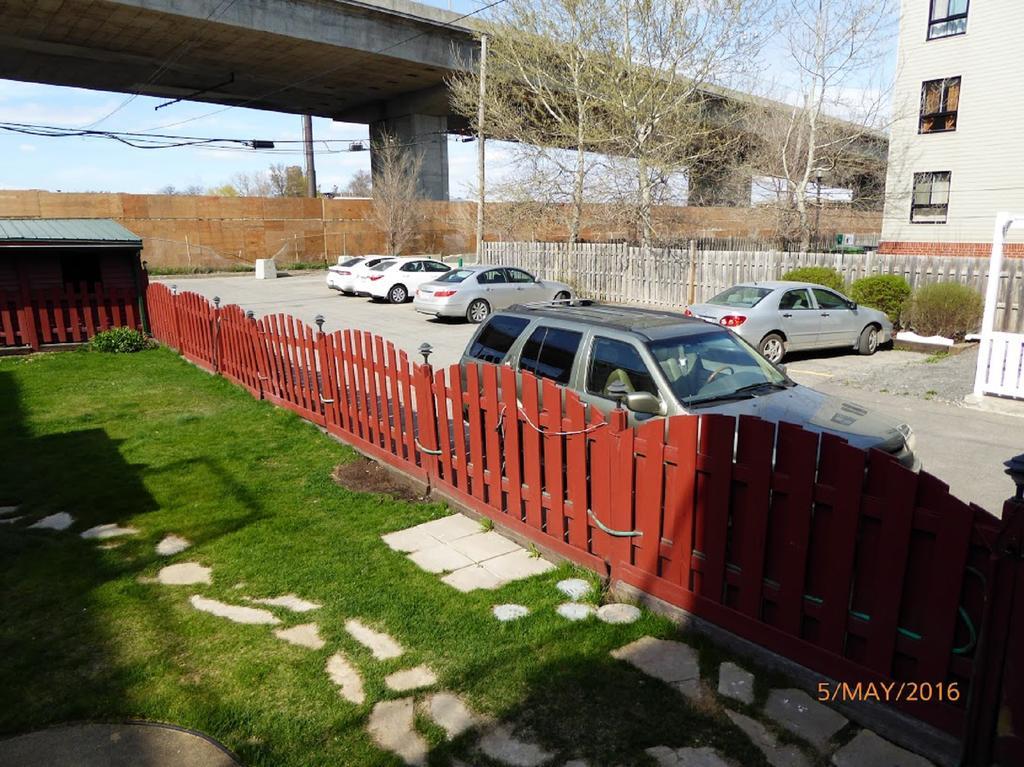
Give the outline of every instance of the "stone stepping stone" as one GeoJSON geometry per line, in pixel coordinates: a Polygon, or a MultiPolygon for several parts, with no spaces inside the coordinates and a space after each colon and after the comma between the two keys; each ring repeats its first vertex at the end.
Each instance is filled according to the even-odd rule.
{"type": "Polygon", "coordinates": [[[697,699],[700,695],[700,675],[698,654],[694,649],[684,643],[645,636],[629,644],[612,651],[612,657],[627,662],[646,674],[665,682],[690,699],[697,699]]]}
{"type": "Polygon", "coordinates": [[[592,589],[590,583],[583,579],[576,578],[560,580],[555,587],[574,602],[578,601],[589,594],[592,589]]]}
{"type": "Polygon", "coordinates": [[[500,604],[492,607],[492,613],[496,619],[502,622],[507,622],[517,620],[528,615],[530,611],[526,606],[517,604],[500,604]]]}
{"type": "Polygon", "coordinates": [[[49,529],[59,531],[67,530],[74,522],[73,516],[66,512],[59,512],[47,516],[39,520],[35,523],[29,526],[29,529],[49,529]]]}
{"type": "Polygon", "coordinates": [[[93,527],[81,533],[80,537],[87,540],[93,539],[98,540],[102,540],[129,535],[135,535],[139,533],[138,529],[130,527],[122,527],[112,524],[104,524],[93,527]]]}
{"type": "Polygon", "coordinates": [[[317,624],[313,623],[299,625],[285,629],[276,629],[274,632],[275,636],[291,644],[310,649],[317,650],[322,649],[325,645],[325,641],[320,637],[317,624]]]}
{"type": "Polygon", "coordinates": [[[597,611],[593,605],[582,603],[570,602],[559,605],[556,609],[557,614],[568,620],[575,622],[584,620],[594,615],[597,611]]]}
{"type": "Polygon", "coordinates": [[[327,661],[325,669],[329,677],[339,688],[340,695],[346,700],[359,706],[366,700],[361,677],[355,667],[339,652],[331,656],[327,661]]]}
{"type": "Polygon", "coordinates": [[[932,767],[932,763],[925,758],[898,747],[869,730],[862,730],[848,743],[832,755],[832,764],[838,767],[874,767],[879,764],[888,767],[932,767]]]}
{"type": "Polygon", "coordinates": [[[0,518],[0,524],[12,524],[17,522],[25,518],[24,516],[20,515],[19,516],[0,518]]]}
{"type": "Polygon", "coordinates": [[[811,767],[810,761],[798,747],[791,745],[780,746],[774,734],[769,731],[763,724],[747,716],[729,709],[725,709],[726,714],[738,728],[742,730],[764,755],[769,764],[773,767],[811,767]]]}
{"type": "Polygon", "coordinates": [[[807,740],[821,750],[826,748],[830,739],[847,724],[848,720],[844,716],[814,700],[805,691],[794,689],[774,689],[770,692],[763,712],[778,724],[792,733],[807,740]]]}
{"type": "Polygon", "coordinates": [[[597,617],[602,621],[609,624],[629,624],[638,620],[641,614],[639,608],[632,605],[620,603],[602,605],[597,611],[597,617]]]}
{"type": "Polygon", "coordinates": [[[396,700],[378,702],[374,707],[369,718],[367,729],[371,737],[380,748],[398,755],[406,764],[418,767],[426,764],[428,746],[425,740],[415,729],[414,722],[415,715],[414,700],[411,696],[396,700]]]}
{"type": "Polygon", "coordinates": [[[466,593],[477,589],[494,590],[504,585],[507,581],[498,577],[480,565],[475,564],[450,573],[441,578],[443,582],[461,592],[466,593]]]}
{"type": "Polygon", "coordinates": [[[166,585],[183,585],[206,584],[211,583],[211,568],[192,562],[186,562],[167,566],[161,569],[157,576],[157,582],[166,585]]]}
{"type": "Polygon", "coordinates": [[[171,556],[181,552],[191,547],[191,542],[184,538],[173,534],[168,534],[156,545],[156,553],[161,556],[171,556]]]}
{"type": "Polygon", "coordinates": [[[717,751],[710,747],[673,749],[665,746],[659,746],[646,749],[646,753],[654,759],[660,767],[732,767],[732,765],[719,755],[717,751]]]}
{"type": "Polygon", "coordinates": [[[750,705],[754,704],[754,675],[734,663],[726,661],[719,666],[719,674],[718,693],[723,696],[750,705]]]}
{"type": "Polygon", "coordinates": [[[477,717],[460,698],[449,692],[438,692],[427,697],[423,702],[422,706],[424,713],[446,732],[448,739],[454,739],[468,730],[481,724],[482,720],[477,717]]]}
{"type": "Polygon", "coordinates": [[[416,667],[395,672],[385,677],[385,685],[390,689],[397,692],[403,692],[420,689],[436,685],[438,680],[434,672],[427,665],[421,665],[416,667]]]}
{"type": "Polygon", "coordinates": [[[253,602],[269,606],[285,608],[294,612],[301,613],[309,612],[321,608],[319,604],[302,599],[293,594],[288,594],[277,597],[252,599],[253,602]]]}
{"type": "Polygon", "coordinates": [[[482,736],[477,745],[484,754],[491,758],[514,767],[536,767],[551,759],[553,755],[534,743],[516,737],[508,724],[502,724],[494,727],[482,736]]]}
{"type": "Polygon", "coordinates": [[[190,602],[195,609],[228,619],[236,623],[249,624],[274,625],[280,623],[279,619],[267,610],[234,605],[229,604],[197,595],[190,596],[190,602]]]}
{"type": "Polygon", "coordinates": [[[386,633],[376,631],[368,627],[356,619],[351,619],[345,622],[345,630],[358,642],[370,650],[376,660],[385,660],[400,657],[405,651],[399,643],[386,633]]]}
{"type": "Polygon", "coordinates": [[[0,517],[6,517],[12,515],[17,512],[20,507],[19,505],[7,505],[3,506],[0,506],[0,517]]]}

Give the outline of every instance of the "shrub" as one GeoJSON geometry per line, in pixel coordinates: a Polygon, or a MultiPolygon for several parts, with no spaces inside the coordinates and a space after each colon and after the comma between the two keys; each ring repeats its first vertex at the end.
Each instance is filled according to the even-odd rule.
{"type": "Polygon", "coordinates": [[[842,292],[845,288],[845,283],[841,274],[832,268],[824,267],[801,267],[790,271],[782,275],[782,280],[815,283],[842,292]]]}
{"type": "Polygon", "coordinates": [[[90,342],[89,348],[94,351],[113,353],[132,353],[151,348],[152,344],[144,334],[134,328],[124,327],[116,327],[96,334],[90,342]]]}
{"type": "Polygon", "coordinates": [[[903,277],[896,275],[879,275],[861,278],[853,282],[850,289],[850,297],[859,304],[885,312],[891,321],[896,324],[899,320],[904,306],[911,293],[911,287],[903,277]]]}
{"type": "Polygon", "coordinates": [[[984,299],[976,290],[958,283],[934,283],[917,289],[906,304],[904,314],[905,324],[922,336],[940,335],[960,341],[966,333],[975,331],[978,327],[983,313],[984,299]]]}

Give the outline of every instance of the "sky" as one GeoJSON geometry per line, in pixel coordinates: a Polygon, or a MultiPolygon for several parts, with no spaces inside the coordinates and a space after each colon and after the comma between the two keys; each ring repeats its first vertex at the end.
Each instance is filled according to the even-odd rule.
{"type": "MultiPolygon", "coordinates": [[[[73,137],[52,138],[0,132],[0,189],[39,189],[72,192],[87,191],[153,193],[167,186],[212,188],[228,182],[236,173],[266,170],[272,164],[303,165],[301,144],[282,145],[274,151],[188,147],[151,150],[133,149],[110,139],[73,137]]],[[[295,141],[302,138],[301,117],[241,108],[223,110],[217,105],[181,102],[157,111],[153,108],[167,100],[140,96],[130,99],[124,94],[0,80],[0,122],[34,123],[71,128],[93,127],[104,130],[143,131],[200,116],[182,126],[167,128],[165,132],[192,136],[295,141]],[[113,115],[92,126],[115,110],[113,115]]],[[[322,143],[326,140],[368,140],[368,126],[313,118],[318,185],[323,192],[344,187],[358,171],[369,171],[369,153],[342,151],[343,145],[322,143]]],[[[476,143],[449,138],[449,188],[452,199],[471,197],[476,174],[476,143]]],[[[487,142],[487,182],[497,182],[513,170],[512,149],[498,142],[487,142]]],[[[477,0],[431,0],[429,4],[465,13],[479,7],[477,0]]]]}

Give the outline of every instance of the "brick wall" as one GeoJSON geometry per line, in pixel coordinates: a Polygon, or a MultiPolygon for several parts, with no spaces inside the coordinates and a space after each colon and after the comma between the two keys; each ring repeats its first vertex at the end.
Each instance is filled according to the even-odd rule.
{"type": "MultiPolygon", "coordinates": [[[[275,257],[281,262],[322,260],[326,251],[331,261],[339,255],[380,252],[384,240],[372,221],[372,201],[361,199],[254,198],[80,193],[55,193],[33,190],[0,191],[0,217],[45,218],[112,218],[144,239],[144,257],[152,266],[225,266],[253,262],[256,258],[275,257]]],[[[775,229],[772,211],[762,209],[675,207],[658,209],[659,231],[667,237],[769,237],[775,229]]],[[[424,218],[414,251],[446,254],[475,251],[475,202],[429,202],[423,204],[424,218]]],[[[539,222],[537,215],[518,215],[513,206],[497,203],[488,206],[492,215],[486,238],[556,240],[566,237],[556,209],[539,222]]],[[[879,213],[838,209],[821,213],[821,233],[845,232],[877,235],[882,221],[879,213]]],[[[582,234],[587,240],[598,241],[628,236],[615,226],[597,223],[604,218],[596,208],[582,234]]]]}
{"type": "MultiPolygon", "coordinates": [[[[976,257],[987,258],[991,253],[992,243],[948,242],[900,242],[882,241],[879,247],[879,252],[883,254],[904,255],[976,257]]],[[[1004,255],[1011,257],[1024,257],[1024,243],[1004,243],[1004,255]]]]}

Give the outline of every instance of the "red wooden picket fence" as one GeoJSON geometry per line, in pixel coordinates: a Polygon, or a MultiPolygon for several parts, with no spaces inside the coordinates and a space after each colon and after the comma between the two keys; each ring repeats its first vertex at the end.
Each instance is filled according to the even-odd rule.
{"type": "Polygon", "coordinates": [[[322,334],[283,314],[256,320],[235,306],[218,308],[193,293],[175,295],[159,284],[148,287],[153,335],[199,365],[222,374],[259,396],[288,408],[368,454],[430,483],[433,489],[568,558],[638,588],[833,679],[852,682],[956,684],[958,699],[902,701],[905,712],[962,738],[971,683],[980,673],[978,633],[990,618],[988,604],[999,576],[1000,519],[953,496],[941,481],[925,472],[914,473],[880,451],[863,452],[838,438],[751,417],[678,416],[627,429],[623,411],[602,415],[550,381],[490,365],[440,370],[414,363],[391,343],[370,333],[348,330],[322,334]]]}
{"type": "Polygon", "coordinates": [[[27,300],[18,292],[0,291],[0,347],[29,347],[37,350],[43,345],[84,342],[99,332],[123,326],[142,329],[138,294],[134,289],[106,288],[99,285],[91,288],[67,286],[46,289],[34,288],[27,300]]]}

